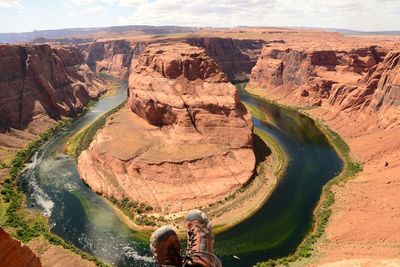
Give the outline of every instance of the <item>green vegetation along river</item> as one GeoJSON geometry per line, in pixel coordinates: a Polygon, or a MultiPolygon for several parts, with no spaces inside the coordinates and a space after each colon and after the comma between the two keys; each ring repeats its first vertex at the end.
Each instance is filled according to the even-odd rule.
{"type": "MultiPolygon", "coordinates": [[[[267,133],[280,144],[289,157],[287,169],[276,189],[263,207],[249,219],[216,237],[216,251],[223,260],[224,266],[250,266],[260,261],[287,255],[294,251],[310,229],[313,211],[320,197],[324,185],[341,171],[342,162],[324,135],[311,119],[297,112],[274,105],[245,93],[241,93],[242,100],[251,107],[255,115],[254,119],[255,127],[267,133]]],[[[92,123],[103,115],[126,100],[126,83],[120,82],[119,90],[116,95],[102,99],[68,128],[58,134],[44,145],[34,156],[22,176],[20,186],[26,194],[30,206],[41,211],[48,216],[52,231],[68,242],[110,264],[118,266],[155,266],[148,248],[147,242],[143,240],[143,235],[128,228],[118,217],[106,201],[88,188],[79,177],[75,160],[64,153],[64,147],[69,138],[92,123]]]]}
{"type": "Polygon", "coordinates": [[[317,127],[312,119],[296,111],[278,106],[242,91],[241,96],[242,101],[252,110],[255,126],[269,135],[281,146],[289,158],[287,168],[277,187],[263,207],[247,220],[216,237],[216,251],[222,258],[225,266],[251,266],[258,262],[286,256],[294,252],[311,228],[312,224],[313,211],[318,203],[324,185],[341,172],[343,165],[342,161],[321,130],[317,127]],[[240,260],[233,258],[232,255],[236,255],[240,260]]]}

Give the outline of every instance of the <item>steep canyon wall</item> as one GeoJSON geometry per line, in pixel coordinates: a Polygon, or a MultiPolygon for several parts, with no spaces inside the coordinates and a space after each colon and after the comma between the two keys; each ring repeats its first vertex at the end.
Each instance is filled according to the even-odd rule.
{"type": "Polygon", "coordinates": [[[73,116],[80,112],[90,100],[98,98],[104,88],[103,81],[97,78],[88,68],[80,51],[73,47],[63,47],[53,48],[48,45],[27,46],[11,45],[1,45],[0,51],[0,128],[14,128],[23,129],[37,116],[44,115],[57,120],[62,116],[73,116]]]}

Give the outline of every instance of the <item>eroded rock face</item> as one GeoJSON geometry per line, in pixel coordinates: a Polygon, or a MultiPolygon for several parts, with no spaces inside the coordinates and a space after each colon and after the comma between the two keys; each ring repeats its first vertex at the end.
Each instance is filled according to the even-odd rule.
{"type": "MultiPolygon", "coordinates": [[[[196,38],[184,38],[179,41],[190,45],[204,48],[209,56],[216,62],[227,75],[230,80],[245,79],[251,72],[251,70],[255,65],[263,47],[267,42],[261,40],[239,39],[211,37],[200,37],[196,38]]],[[[137,58],[142,53],[148,44],[155,43],[169,42],[168,40],[141,42],[125,40],[112,40],[97,42],[87,45],[80,46],[85,56],[85,61],[94,72],[104,72],[122,79],[128,79],[130,69],[131,61],[137,58]]]]}
{"type": "Polygon", "coordinates": [[[200,48],[178,43],[173,45],[166,46],[162,45],[150,45],[137,61],[133,62],[132,71],[129,81],[129,95],[127,104],[130,109],[153,125],[162,127],[168,125],[173,126],[176,132],[182,133],[189,132],[197,132],[212,142],[216,139],[221,139],[226,134],[225,127],[235,127],[238,132],[237,137],[242,146],[251,146],[251,120],[249,114],[240,100],[235,87],[229,83],[225,74],[221,72],[217,64],[200,48]]]}
{"type": "Polygon", "coordinates": [[[78,49],[71,47],[52,48],[47,45],[28,46],[10,45],[2,45],[0,48],[0,128],[23,128],[38,115],[45,115],[57,120],[62,116],[73,116],[80,112],[87,103],[92,99],[96,99],[104,88],[101,80],[97,79],[84,63],[83,57],[78,49]]]}
{"type": "Polygon", "coordinates": [[[335,97],[332,96],[331,103],[339,102],[342,110],[355,110],[368,108],[380,113],[381,116],[384,120],[386,125],[393,123],[400,118],[400,52],[390,52],[384,59],[382,62],[372,67],[364,78],[355,86],[345,86],[344,89],[346,93],[341,94],[342,99],[338,99],[337,95],[341,95],[336,91],[340,91],[335,88],[335,97]]]}
{"type": "Polygon", "coordinates": [[[123,79],[127,79],[129,74],[129,69],[132,59],[137,57],[144,49],[147,43],[139,42],[132,42],[125,40],[112,40],[110,41],[97,42],[81,47],[85,54],[85,60],[88,65],[92,71],[97,72],[104,72],[116,77],[123,79]]]}
{"type": "Polygon", "coordinates": [[[369,72],[365,79],[365,84],[366,82],[368,88],[374,91],[374,94],[371,101],[370,105],[373,109],[377,110],[383,107],[400,107],[400,52],[390,52],[385,58],[383,62],[379,64],[369,72]]]}
{"type": "Polygon", "coordinates": [[[206,38],[195,38],[187,39],[187,43],[194,46],[198,46],[204,48],[209,56],[214,59],[231,81],[234,80],[242,79],[249,75],[252,69],[255,65],[263,47],[267,42],[261,40],[239,39],[225,38],[210,37],[206,38]]]}
{"type": "Polygon", "coordinates": [[[133,61],[129,81],[129,93],[126,109],[119,112],[111,118],[104,129],[98,133],[90,148],[79,157],[79,170],[84,180],[94,190],[109,197],[113,196],[119,199],[126,197],[171,211],[185,210],[204,205],[218,200],[241,187],[252,175],[256,159],[252,150],[252,123],[251,116],[239,99],[236,89],[214,61],[201,48],[182,43],[176,44],[154,44],[147,47],[138,60],[133,61]]]}
{"type": "Polygon", "coordinates": [[[357,83],[370,69],[370,68],[383,60],[385,52],[379,50],[375,47],[345,51],[324,50],[316,51],[299,51],[290,49],[280,50],[266,47],[251,74],[251,84],[266,87],[274,87],[283,86],[283,89],[289,89],[293,90],[293,86],[302,86],[310,88],[317,93],[328,93],[324,96],[328,97],[332,85],[340,82],[353,83],[357,83]]]}
{"type": "Polygon", "coordinates": [[[297,103],[305,104],[321,100],[323,103],[335,106],[342,110],[356,110],[366,107],[370,107],[377,110],[383,105],[396,105],[398,97],[398,90],[396,86],[397,69],[396,64],[397,53],[389,53],[385,58],[386,52],[377,47],[354,49],[350,51],[335,51],[331,50],[319,51],[312,51],[280,50],[265,48],[261,57],[251,75],[250,86],[264,88],[277,91],[292,98],[297,103]]]}
{"type": "Polygon", "coordinates": [[[27,267],[41,267],[42,265],[40,260],[28,247],[24,245],[19,241],[13,238],[0,227],[0,266],[27,267]]]}

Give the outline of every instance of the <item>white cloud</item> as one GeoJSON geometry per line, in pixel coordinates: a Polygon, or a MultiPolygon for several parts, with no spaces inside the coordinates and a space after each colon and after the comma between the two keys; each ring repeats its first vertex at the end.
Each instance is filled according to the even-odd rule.
{"type": "Polygon", "coordinates": [[[94,7],[90,7],[85,10],[85,13],[88,14],[96,14],[105,13],[106,11],[104,7],[102,6],[96,6],[94,7]]]}
{"type": "Polygon", "coordinates": [[[176,1],[172,0],[157,0],[159,1],[139,5],[134,13],[123,21],[126,23],[140,24],[167,25],[206,26],[233,26],[245,21],[257,21],[261,15],[267,15],[266,11],[271,12],[275,7],[276,0],[250,0],[246,1],[238,0],[231,1],[227,0],[205,0],[201,1],[187,0],[176,1]]]}
{"type": "Polygon", "coordinates": [[[102,2],[110,4],[116,4],[122,6],[135,6],[145,4],[147,3],[147,0],[100,0],[100,2],[102,2]]]}
{"type": "Polygon", "coordinates": [[[132,6],[141,5],[147,3],[147,0],[66,0],[74,4],[79,5],[86,5],[94,3],[98,4],[103,3],[109,4],[111,5],[128,6],[132,6]]]}
{"type": "Polygon", "coordinates": [[[377,29],[383,25],[387,27],[393,27],[400,24],[400,1],[396,0],[311,0],[189,0],[158,0],[150,2],[135,0],[101,0],[114,3],[131,2],[137,2],[136,9],[130,16],[120,19],[120,23],[129,24],[170,25],[197,26],[236,26],[240,25],[259,26],[296,26],[343,27],[367,30],[377,29]],[[394,15],[398,18],[391,23],[387,20],[394,15]]]}
{"type": "Polygon", "coordinates": [[[81,5],[85,5],[93,2],[95,0],[69,0],[74,4],[81,5]]]}
{"type": "Polygon", "coordinates": [[[9,8],[10,7],[17,7],[21,8],[23,6],[17,1],[19,0],[0,0],[0,8],[3,7],[9,8]]]}
{"type": "Polygon", "coordinates": [[[102,6],[92,6],[94,7],[89,7],[83,10],[77,11],[73,11],[69,12],[68,16],[77,16],[91,14],[101,14],[106,13],[106,9],[102,6]]]}

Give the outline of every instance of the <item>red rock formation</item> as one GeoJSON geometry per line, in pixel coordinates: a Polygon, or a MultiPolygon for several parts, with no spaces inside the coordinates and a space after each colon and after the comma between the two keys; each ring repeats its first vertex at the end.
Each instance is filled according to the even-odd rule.
{"type": "Polygon", "coordinates": [[[302,86],[313,89],[312,91],[319,93],[326,91],[330,91],[332,85],[341,81],[356,83],[373,66],[382,61],[385,53],[383,51],[377,52],[376,47],[353,50],[348,52],[342,51],[325,50],[321,51],[299,51],[290,49],[284,50],[279,50],[267,47],[263,51],[262,55],[256,66],[252,71],[251,80],[251,84],[267,87],[275,87],[282,86],[286,89],[293,90],[293,86],[302,86]],[[342,77],[338,77],[339,72],[342,77]]]}
{"type": "MultiPolygon", "coordinates": [[[[176,40],[172,42],[183,42],[194,46],[198,46],[204,48],[209,56],[217,62],[217,63],[227,75],[230,80],[242,79],[247,77],[256,63],[262,49],[266,42],[262,40],[239,39],[210,37],[200,37],[198,38],[191,38],[176,40]]],[[[132,60],[138,57],[148,44],[153,43],[164,43],[172,40],[157,40],[149,42],[139,42],[124,40],[112,40],[108,41],[97,42],[87,45],[80,46],[85,55],[86,62],[94,72],[104,72],[123,79],[127,79],[130,72],[129,68],[132,60]]]]}
{"type": "Polygon", "coordinates": [[[263,47],[267,42],[259,40],[223,38],[211,37],[206,37],[202,38],[192,38],[185,40],[188,44],[204,48],[209,56],[214,59],[224,72],[228,76],[229,80],[236,80],[245,78],[250,74],[252,69],[255,65],[263,47]]]}
{"type": "Polygon", "coordinates": [[[101,91],[101,81],[95,78],[84,63],[83,57],[78,49],[70,47],[52,48],[47,45],[30,46],[4,45],[0,45],[0,128],[14,127],[15,128],[23,128],[36,116],[42,114],[48,115],[52,118],[57,119],[61,116],[72,116],[80,112],[89,101],[98,97],[101,91]]]}
{"type": "Polygon", "coordinates": [[[116,77],[123,79],[127,79],[129,74],[129,69],[132,59],[137,57],[144,49],[147,43],[137,42],[137,43],[124,40],[110,40],[112,41],[96,42],[86,46],[81,47],[85,54],[85,61],[93,71],[98,72],[104,72],[116,77]]]}
{"type": "Polygon", "coordinates": [[[331,50],[315,51],[278,50],[269,48],[265,48],[261,57],[251,75],[250,86],[266,88],[292,98],[296,103],[307,104],[315,103],[320,100],[331,105],[337,105],[342,110],[355,110],[369,106],[377,110],[383,104],[392,104],[397,103],[398,91],[391,81],[396,81],[396,58],[396,54],[391,53],[382,62],[386,52],[376,47],[356,49],[349,51],[335,51],[331,50]],[[387,82],[388,87],[384,86],[387,82]]]}
{"type": "Polygon", "coordinates": [[[243,146],[251,147],[251,123],[250,116],[240,101],[235,87],[229,83],[225,74],[221,72],[217,64],[200,48],[178,43],[170,46],[156,45],[150,46],[133,65],[129,81],[129,96],[127,105],[130,109],[153,125],[160,126],[173,125],[176,131],[182,132],[187,131],[191,132],[196,131],[208,138],[220,138],[227,134],[225,130],[226,124],[236,128],[238,141],[243,146]]]}
{"type": "Polygon", "coordinates": [[[107,125],[96,137],[90,148],[79,157],[79,169],[81,176],[92,189],[104,195],[119,198],[125,197],[174,211],[201,206],[220,199],[239,188],[249,179],[253,172],[255,161],[252,145],[252,123],[250,114],[240,101],[235,87],[228,82],[228,78],[202,48],[192,46],[182,43],[174,44],[154,44],[147,47],[138,60],[133,61],[129,81],[129,92],[127,107],[137,115],[125,110],[121,111],[110,119],[107,125]]]}
{"type": "Polygon", "coordinates": [[[0,229],[0,267],[41,267],[42,265],[39,258],[35,256],[35,255],[28,247],[24,245],[18,240],[14,239],[1,228],[0,229]]]}
{"type": "Polygon", "coordinates": [[[383,107],[400,107],[400,52],[391,52],[385,57],[384,61],[376,66],[376,68],[372,68],[369,73],[365,80],[368,88],[374,91],[374,94],[371,101],[370,105],[373,109],[378,110],[383,107]]]}
{"type": "Polygon", "coordinates": [[[340,106],[341,110],[347,110],[351,111],[365,108],[369,108],[375,111],[381,111],[384,117],[387,121],[389,123],[400,118],[400,52],[390,52],[384,59],[382,62],[370,68],[368,74],[356,85],[340,85],[333,87],[333,93],[329,103],[333,105],[336,104],[340,106]]]}

